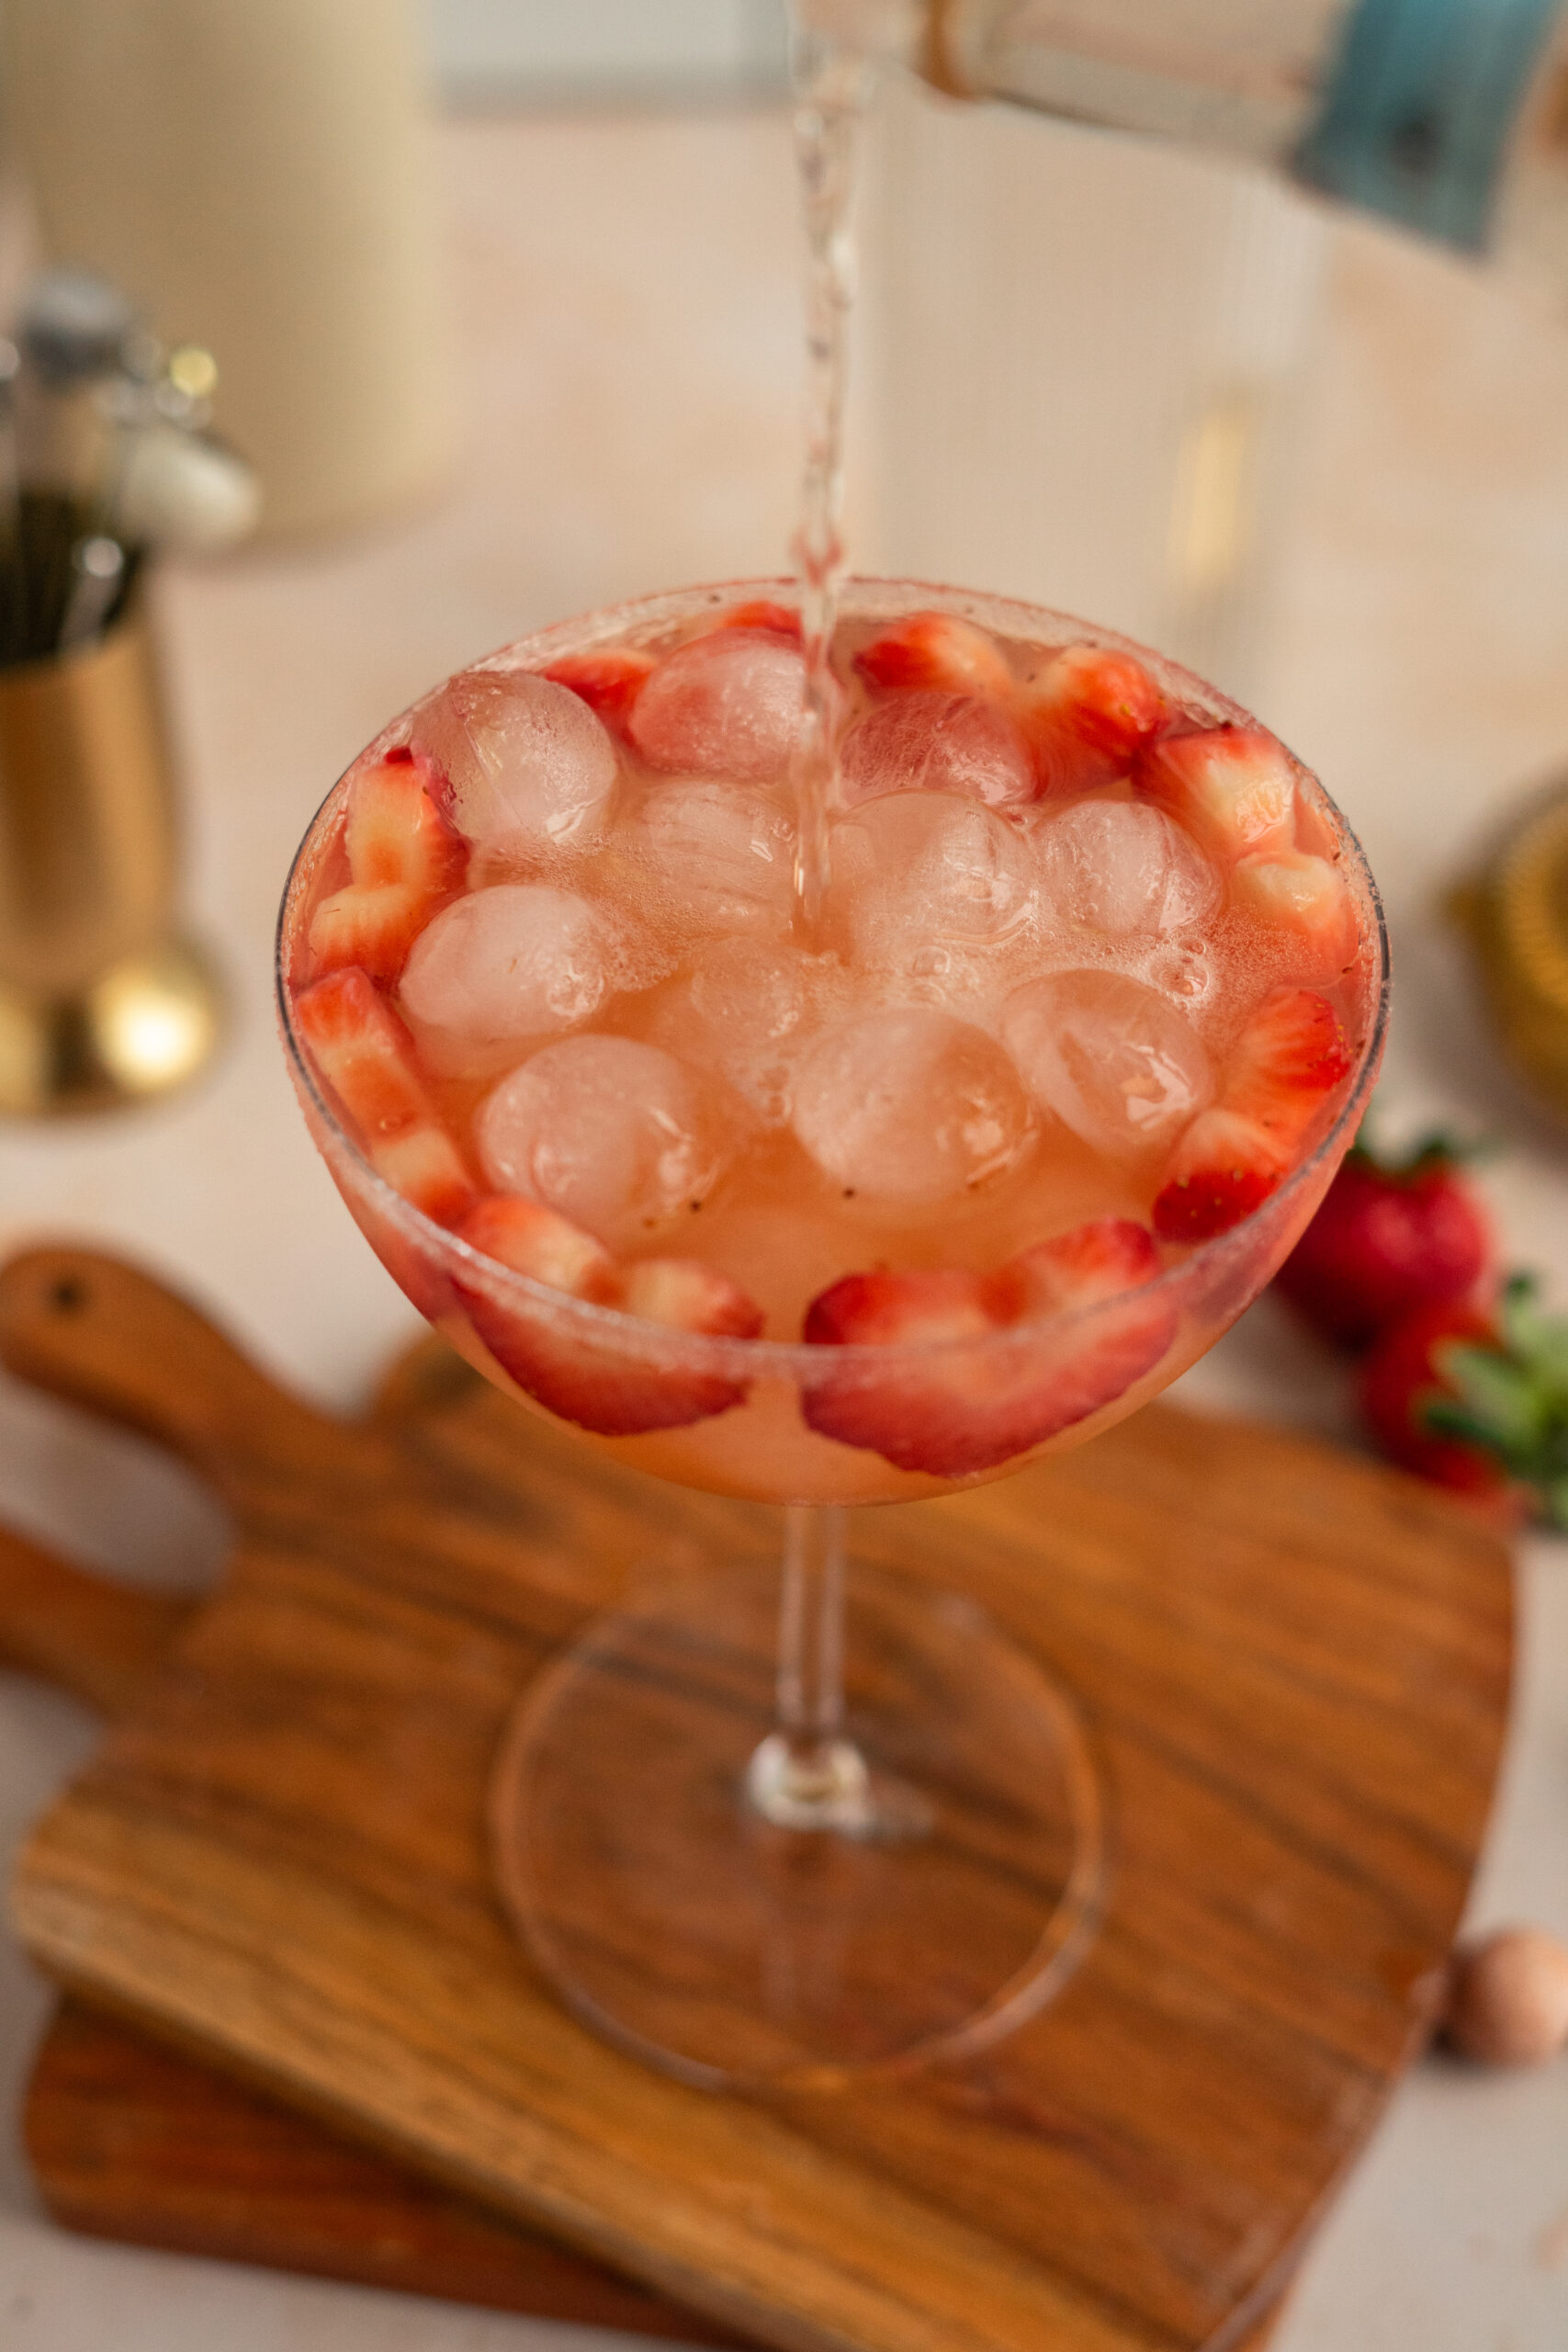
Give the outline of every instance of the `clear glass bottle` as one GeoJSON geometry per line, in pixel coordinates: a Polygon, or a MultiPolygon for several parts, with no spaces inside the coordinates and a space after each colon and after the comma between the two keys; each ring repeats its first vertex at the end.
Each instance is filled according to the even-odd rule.
{"type": "Polygon", "coordinates": [[[1155,136],[1270,166],[1339,200],[1461,249],[1521,260],[1568,289],[1568,20],[1558,0],[925,0],[904,22],[907,50],[928,80],[957,96],[1005,97],[1059,116],[1155,136]]]}

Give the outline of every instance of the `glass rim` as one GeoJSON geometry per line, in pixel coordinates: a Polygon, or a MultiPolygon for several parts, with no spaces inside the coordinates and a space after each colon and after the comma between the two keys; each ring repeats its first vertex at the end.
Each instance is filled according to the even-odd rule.
{"type": "MultiPolygon", "coordinates": [[[[1247,1250],[1261,1227],[1307,1184],[1361,1116],[1380,1066],[1389,1016],[1391,973],[1387,928],[1380,892],[1356,832],[1314,771],[1282,747],[1332,813],[1371,910],[1375,999],[1351,1086],[1334,1121],[1314,1147],[1253,1210],[1222,1233],[1201,1241],[1147,1282],[1057,1313],[974,1335],[922,1341],[829,1343],[686,1332],[557,1290],[484,1254],[409,1201],[375,1170],[328,1101],[294,1025],[285,964],[286,934],[302,865],[336,796],[366,755],[394,741],[423,695],[383,727],[334,782],[313,814],[290,863],[275,932],[274,980],[280,1031],[294,1080],[334,1148],[321,1152],[331,1167],[340,1159],[352,1183],[409,1244],[455,1280],[537,1320],[542,1317],[623,1356],[641,1355],[739,1379],[782,1378],[799,1383],[972,1357],[977,1350],[992,1355],[1077,1333],[1134,1302],[1179,1301],[1184,1285],[1247,1250]]],[[[913,593],[962,616],[1017,615],[1021,635],[1059,624],[1069,639],[1134,654],[1163,678],[1182,680],[1215,714],[1214,722],[1263,726],[1253,714],[1179,663],[1112,629],[1022,600],[912,579],[854,574],[843,583],[846,602],[859,590],[913,593]]],[[[685,616],[695,599],[719,607],[770,594],[795,595],[794,577],[775,576],[708,582],[621,601],[531,632],[464,667],[520,668],[555,652],[622,635],[629,622],[685,616]]]]}

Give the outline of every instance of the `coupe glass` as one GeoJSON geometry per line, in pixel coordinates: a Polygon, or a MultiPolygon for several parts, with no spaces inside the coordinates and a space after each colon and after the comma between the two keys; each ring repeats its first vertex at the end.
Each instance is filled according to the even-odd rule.
{"type": "MultiPolygon", "coordinates": [[[[1265,1285],[1313,1214],[1359,1125],[1381,1056],[1387,1000],[1386,944],[1375,889],[1357,842],[1314,779],[1301,772],[1302,802],[1347,876],[1361,927],[1351,1070],[1336,1115],[1271,1195],[1230,1231],[1188,1250],[1140,1290],[993,1335],[913,1347],[822,1346],[685,1335],[564,1295],[483,1257],[406,1202],[369,1165],[313,1070],[294,1027],[288,983],[303,919],[340,827],[346,777],[324,801],[296,858],[280,918],[277,976],[283,1033],[306,1122],[352,1215],[394,1279],[466,1359],[529,1412],[553,1418],[511,1380],[480,1340],[466,1300],[600,1355],[607,1370],[692,1385],[725,1408],[675,1427],[610,1438],[574,1429],[590,1478],[595,1451],[681,1485],[785,1506],[783,1560],[724,1560],[632,1592],[523,1691],[495,1764],[490,1811],[497,1884],[529,1954],[560,1996],[595,2029],[671,2072],[705,2086],[819,2087],[976,2050],[1009,2031],[1060,1988],[1090,1940],[1106,1881],[1106,1798],[1090,1735],[1069,1691],[967,1599],[846,1564],[844,1508],[944,1494],[1089,1439],[1155,1396],[1204,1352],[1265,1285]],[[815,1432],[803,1411],[815,1395],[938,1373],[973,1394],[1063,1379],[1133,1313],[1163,1317],[1164,1351],[1121,1395],[1036,1447],[965,1479],[928,1476],[815,1432]]],[[[850,625],[937,607],[1026,642],[1126,644],[1111,633],[1028,605],[906,582],[855,581],[844,600],[850,625]]],[[[653,639],[713,608],[780,591],[779,582],[746,582],[647,599],[533,635],[494,661],[528,669],[626,634],[653,639]]],[[[1186,672],[1131,647],[1203,722],[1245,721],[1247,714],[1186,672]]],[[[405,740],[407,719],[389,727],[371,752],[405,740]]]]}

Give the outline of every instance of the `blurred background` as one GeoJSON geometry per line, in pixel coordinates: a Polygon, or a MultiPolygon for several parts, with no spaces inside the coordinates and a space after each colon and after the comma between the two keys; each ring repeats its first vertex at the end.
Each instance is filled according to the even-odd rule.
{"type": "MultiPolygon", "coordinates": [[[[799,265],[782,6],[755,0],[10,0],[0,77],[6,124],[0,280],[13,301],[39,257],[107,271],[169,345],[189,338],[216,355],[213,426],[257,465],[265,501],[254,543],[156,563],[149,586],[177,778],[181,910],[222,969],[227,1043],[196,1085],[154,1105],[86,1122],[0,1124],[0,1245],[61,1231],[133,1254],[214,1306],[245,1343],[300,1390],[345,1407],[412,1329],[412,1312],[354,1235],[293,1106],[272,1026],[271,930],[292,850],[331,782],[386,718],[459,663],[545,621],[661,585],[784,570],[798,475],[799,265]]],[[[1248,700],[1321,775],[1362,837],[1389,907],[1399,996],[1381,1113],[1394,1136],[1442,1123],[1499,1141],[1485,1180],[1510,1255],[1568,1296],[1568,1159],[1562,1129],[1503,1064],[1444,902],[1517,801],[1568,768],[1568,335],[1559,312],[1467,265],[1211,162],[996,106],[962,107],[896,76],[874,124],[851,447],[854,562],[1033,596],[1165,644],[1248,700]]],[[[1568,2199],[1559,2086],[1517,2082],[1464,2090],[1435,2072],[1416,2079],[1327,2233],[1278,2352],[1545,2350],[1568,2337],[1567,2241],[1542,2234],[1568,2199]]],[[[392,2318],[376,2298],[70,2245],[45,2229],[10,2143],[0,2149],[0,2335],[21,2352],[76,2352],[112,2291],[120,2352],[189,2341],[474,2351],[524,2341],[510,2322],[392,2318]]],[[[0,1383],[6,1515],[93,1563],[175,1582],[209,1574],[222,1540],[213,1511],[172,1470],[0,1383]]],[[[1515,1771],[1478,1905],[1568,1928],[1568,1840],[1560,1832],[1568,1722],[1568,1600],[1560,1544],[1531,1549],[1531,1646],[1515,1771]]],[[[1346,1430],[1342,1377],[1265,1302],[1190,1379],[1194,1400],[1346,1430]]],[[[13,1836],[90,1741],[85,1718],[26,1684],[0,1684],[0,1803],[13,1836]]],[[[0,1954],[0,2101],[8,2114],[43,1998],[10,1950],[0,1954]]]]}

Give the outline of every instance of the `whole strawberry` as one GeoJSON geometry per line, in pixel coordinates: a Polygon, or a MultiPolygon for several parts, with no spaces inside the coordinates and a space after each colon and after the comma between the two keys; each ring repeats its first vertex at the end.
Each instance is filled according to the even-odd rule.
{"type": "Polygon", "coordinates": [[[1345,1159],[1315,1216],[1276,1278],[1277,1286],[1304,1319],[1337,1345],[1357,1350],[1419,1307],[1472,1299],[1493,1263],[1494,1241],[1486,1211],[1461,1171],[1454,1145],[1434,1136],[1399,1162],[1378,1159],[1359,1139],[1345,1159]]]}
{"type": "Polygon", "coordinates": [[[1568,1319],[1540,1314],[1531,1277],[1517,1275],[1506,1284],[1495,1315],[1465,1304],[1438,1303],[1422,1306],[1386,1331],[1373,1345],[1361,1369],[1361,1407],[1370,1433],[1387,1458],[1429,1480],[1484,1499],[1531,1510],[1548,1524],[1568,1528],[1568,1319]]]}

